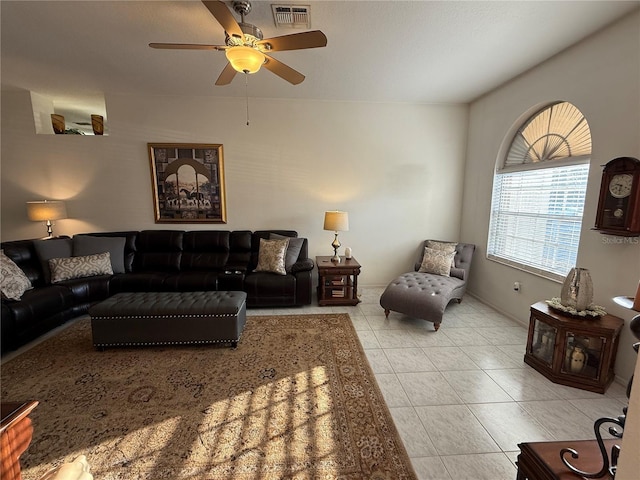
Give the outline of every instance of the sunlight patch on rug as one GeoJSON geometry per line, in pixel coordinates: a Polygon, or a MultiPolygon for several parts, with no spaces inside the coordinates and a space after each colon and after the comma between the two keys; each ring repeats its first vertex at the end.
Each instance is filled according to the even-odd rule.
{"type": "Polygon", "coordinates": [[[178,480],[235,479],[381,479],[395,480],[416,478],[348,314],[249,317],[238,348],[188,347],[120,348],[100,352],[93,350],[89,320],[83,320],[2,366],[2,400],[36,399],[41,403],[31,415],[35,429],[32,444],[22,457],[25,478],[37,478],[53,466],[82,454],[87,456],[96,479],[174,479],[178,480]]]}

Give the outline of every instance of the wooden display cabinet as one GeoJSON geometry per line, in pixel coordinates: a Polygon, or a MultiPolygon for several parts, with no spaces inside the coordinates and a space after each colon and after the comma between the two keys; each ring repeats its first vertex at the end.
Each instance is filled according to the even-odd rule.
{"type": "Polygon", "coordinates": [[[342,256],[340,262],[333,262],[330,256],[319,256],[315,258],[318,271],[318,302],[320,306],[335,305],[356,305],[360,302],[357,296],[357,278],[360,272],[361,265],[353,258],[347,259],[342,256]]]}
{"type": "Polygon", "coordinates": [[[528,337],[524,361],[553,382],[598,393],[604,393],[614,378],[614,367],[620,333],[624,324],[622,319],[608,314],[598,318],[588,317],[575,317],[553,310],[544,302],[539,302],[531,306],[528,337]]]}

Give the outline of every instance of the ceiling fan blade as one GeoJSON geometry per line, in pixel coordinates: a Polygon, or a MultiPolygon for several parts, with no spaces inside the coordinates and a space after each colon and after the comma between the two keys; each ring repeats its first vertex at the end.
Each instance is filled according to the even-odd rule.
{"type": "Polygon", "coordinates": [[[236,36],[244,40],[244,35],[240,27],[225,3],[218,1],[212,1],[202,0],[203,3],[224,29],[229,35],[236,36]]]}
{"type": "Polygon", "coordinates": [[[262,40],[256,43],[259,45],[265,45],[269,51],[280,51],[304,49],[322,47],[327,46],[327,38],[322,31],[316,30],[317,31],[312,31],[280,36],[262,40]]]}
{"type": "Polygon", "coordinates": [[[300,84],[305,78],[305,76],[290,67],[270,56],[265,54],[266,61],[264,65],[268,70],[294,85],[300,84]]]}
{"type": "Polygon", "coordinates": [[[152,48],[161,49],[175,49],[198,50],[223,50],[227,48],[226,46],[211,45],[203,44],[186,44],[164,43],[151,43],[148,45],[152,48]]]}
{"type": "Polygon", "coordinates": [[[230,63],[227,63],[226,67],[222,71],[215,83],[215,85],[219,86],[228,85],[233,79],[237,73],[230,63]]]}

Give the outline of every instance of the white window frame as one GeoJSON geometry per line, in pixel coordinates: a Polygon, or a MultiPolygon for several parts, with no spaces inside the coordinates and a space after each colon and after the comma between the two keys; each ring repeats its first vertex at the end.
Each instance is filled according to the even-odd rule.
{"type": "MultiPolygon", "coordinates": [[[[567,273],[575,264],[579,247],[590,162],[590,138],[587,155],[556,157],[541,161],[524,159],[520,165],[513,165],[512,149],[504,155],[494,174],[486,259],[490,260],[552,280],[562,282],[567,273]],[[506,166],[508,157],[510,165],[506,166]]],[[[549,108],[548,106],[531,116],[516,133],[515,137],[537,116],[549,108]]]]}

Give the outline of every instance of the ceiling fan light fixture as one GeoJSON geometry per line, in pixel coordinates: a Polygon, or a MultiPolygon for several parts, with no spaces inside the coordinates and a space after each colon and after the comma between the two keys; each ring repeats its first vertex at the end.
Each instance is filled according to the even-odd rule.
{"type": "Polygon", "coordinates": [[[265,62],[265,56],[258,50],[254,48],[246,46],[234,46],[227,49],[225,53],[228,60],[234,69],[239,72],[252,74],[257,72],[265,62]]]}

